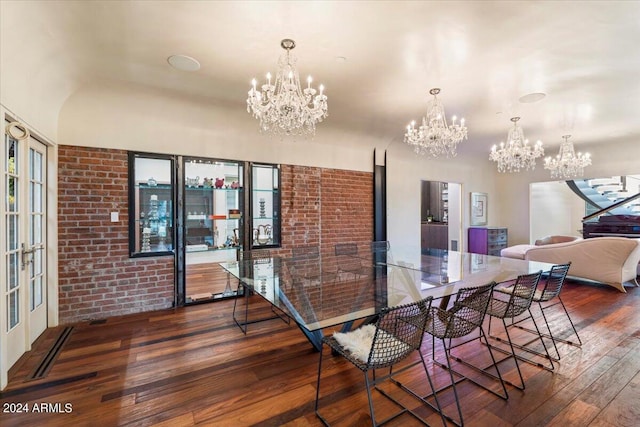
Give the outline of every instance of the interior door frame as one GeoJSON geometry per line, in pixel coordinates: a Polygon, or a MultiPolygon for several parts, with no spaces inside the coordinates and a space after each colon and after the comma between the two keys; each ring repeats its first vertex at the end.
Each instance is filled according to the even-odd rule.
{"type": "MultiPolygon", "coordinates": [[[[57,327],[59,322],[58,275],[58,262],[57,249],[58,243],[57,182],[58,175],[57,171],[58,157],[57,145],[27,124],[27,122],[23,120],[0,104],[0,117],[4,118],[2,129],[5,130],[7,123],[16,121],[22,123],[31,135],[31,139],[25,139],[21,151],[21,160],[24,171],[22,178],[24,187],[22,191],[23,197],[28,194],[28,175],[26,174],[30,142],[32,138],[46,148],[46,163],[44,167],[46,186],[43,190],[46,213],[44,217],[46,228],[43,238],[46,246],[44,279],[46,283],[46,328],[57,327]]],[[[3,297],[0,302],[0,311],[2,318],[0,322],[0,391],[6,387],[10,368],[14,365],[15,361],[8,359],[6,340],[8,339],[6,314],[7,308],[3,297]]],[[[31,350],[32,345],[37,337],[31,340],[29,328],[27,324],[21,333],[24,334],[23,347],[20,351],[22,355],[31,350]]],[[[23,300],[21,308],[23,312],[22,321],[27,323],[30,315],[28,291],[23,300]]],[[[4,187],[0,210],[0,226],[4,232],[6,226],[5,222],[4,187]]],[[[24,242],[28,239],[27,229],[23,225],[19,241],[24,242]]],[[[29,286],[28,273],[19,272],[28,278],[20,283],[26,290],[29,286]]],[[[7,273],[4,269],[4,260],[0,265],[0,277],[5,278],[7,273]]],[[[28,207],[25,200],[23,209],[26,214],[25,218],[29,218],[28,207]]],[[[5,139],[3,131],[2,145],[4,150],[5,139]]],[[[26,224],[27,219],[21,221],[26,224]]]]}

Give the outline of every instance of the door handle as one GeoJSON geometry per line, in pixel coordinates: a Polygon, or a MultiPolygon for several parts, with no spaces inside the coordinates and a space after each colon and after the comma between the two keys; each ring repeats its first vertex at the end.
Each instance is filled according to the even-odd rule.
{"type": "Polygon", "coordinates": [[[23,271],[26,267],[26,264],[33,262],[33,258],[31,255],[35,252],[36,248],[32,247],[27,249],[26,250],[24,242],[21,245],[21,268],[23,271]]]}

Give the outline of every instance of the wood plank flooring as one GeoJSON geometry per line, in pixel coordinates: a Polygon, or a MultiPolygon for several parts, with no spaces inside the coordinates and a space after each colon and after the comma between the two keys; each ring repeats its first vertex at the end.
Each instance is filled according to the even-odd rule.
{"type": "MultiPolygon", "coordinates": [[[[63,328],[51,328],[37,342],[32,352],[21,360],[11,374],[9,386],[0,394],[2,426],[253,426],[321,426],[314,413],[318,356],[295,325],[274,320],[250,325],[246,337],[232,320],[233,299],[214,303],[108,319],[102,323],[78,323],[44,379],[29,380],[29,375],[38,365],[63,328]],[[30,413],[15,413],[20,405],[28,405],[30,413]]],[[[465,381],[459,388],[466,426],[640,426],[640,288],[628,288],[627,295],[608,287],[568,282],[562,295],[584,343],[582,348],[560,345],[562,358],[552,373],[529,364],[521,365],[526,381],[525,392],[508,387],[509,399],[505,401],[465,381]]],[[[370,425],[362,374],[343,359],[334,357],[325,349],[321,389],[323,415],[336,425],[349,426],[370,425]]],[[[424,373],[413,369],[402,375],[404,384],[426,393],[427,387],[424,373]]],[[[402,397],[403,402],[416,408],[431,425],[442,425],[440,417],[411,398],[402,397]]],[[[486,357],[486,347],[475,343],[463,352],[466,358],[478,361],[486,357]]],[[[393,406],[376,393],[376,409],[381,417],[393,410],[393,406]]],[[[429,370],[438,384],[444,384],[449,376],[440,367],[429,365],[429,370]]],[[[446,411],[453,414],[455,410],[452,392],[438,394],[446,411]]],[[[251,303],[256,316],[264,315],[270,309],[255,296],[251,303]]],[[[417,423],[407,414],[389,424],[393,426],[413,426],[417,423]]],[[[511,361],[500,365],[506,377],[514,380],[515,371],[511,361]]],[[[431,340],[425,338],[422,350],[430,362],[431,340]]],[[[560,329],[562,317],[552,314],[553,325],[560,329]]],[[[397,387],[390,385],[384,387],[397,395],[397,387]]],[[[442,353],[436,344],[436,357],[442,353]]]]}
{"type": "Polygon", "coordinates": [[[238,284],[238,280],[232,277],[228,277],[228,275],[218,263],[205,263],[199,264],[186,265],[186,278],[185,293],[188,303],[213,299],[215,295],[219,296],[227,290],[227,278],[229,281],[229,290],[236,291],[238,284]]]}

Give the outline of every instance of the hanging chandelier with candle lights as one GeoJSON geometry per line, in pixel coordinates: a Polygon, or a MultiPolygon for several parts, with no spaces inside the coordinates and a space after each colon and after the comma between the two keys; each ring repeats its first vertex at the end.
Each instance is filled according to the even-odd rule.
{"type": "Polygon", "coordinates": [[[565,179],[583,176],[585,167],[591,165],[591,158],[589,153],[582,154],[581,152],[576,153],[572,142],[568,141],[571,135],[565,135],[561,137],[565,140],[561,143],[559,153],[555,158],[547,157],[545,160],[544,168],[551,171],[551,178],[565,179]]]}
{"type": "Polygon", "coordinates": [[[489,159],[497,162],[498,172],[518,172],[523,169],[535,169],[535,160],[544,155],[544,150],[542,146],[542,142],[538,141],[532,146],[528,145],[528,140],[524,138],[524,134],[523,129],[517,124],[521,117],[514,117],[510,119],[515,125],[508,131],[507,143],[501,142],[499,148],[496,144],[492,147],[489,159]]]}
{"type": "Polygon", "coordinates": [[[283,39],[280,46],[285,50],[285,54],[279,58],[279,68],[273,84],[271,73],[266,74],[267,82],[258,89],[256,80],[252,79],[252,86],[248,93],[247,104],[247,111],[260,121],[260,132],[282,135],[294,135],[315,136],[316,124],[327,118],[327,97],[324,93],[324,85],[319,85],[319,92],[311,86],[312,80],[311,75],[307,79],[307,88],[301,88],[298,72],[296,68],[296,58],[290,51],[295,48],[295,42],[290,39],[283,39]]]}
{"type": "Polygon", "coordinates": [[[453,116],[451,125],[447,124],[443,105],[437,97],[440,91],[440,88],[433,88],[429,92],[433,97],[427,104],[427,110],[426,115],[422,119],[422,123],[417,129],[413,120],[407,127],[404,137],[405,142],[413,147],[415,152],[419,154],[428,154],[434,157],[444,156],[449,157],[455,157],[457,153],[457,146],[463,139],[467,139],[467,128],[464,119],[461,119],[460,123],[456,123],[456,116],[453,116]]]}

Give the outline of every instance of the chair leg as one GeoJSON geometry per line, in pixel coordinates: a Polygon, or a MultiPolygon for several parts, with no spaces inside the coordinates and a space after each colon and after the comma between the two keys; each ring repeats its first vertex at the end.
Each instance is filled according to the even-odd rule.
{"type": "MultiPolygon", "coordinates": [[[[553,361],[553,359],[550,355],[547,347],[544,341],[543,336],[536,322],[531,313],[530,308],[529,310],[529,315],[532,317],[533,323],[540,341],[542,344],[545,351],[546,359],[549,361],[550,365],[550,370],[554,370],[555,368],[553,361]]],[[[544,367],[548,370],[549,368],[544,367]]],[[[555,340],[554,342],[554,347],[555,345],[555,340]]]]}
{"type": "Polygon", "coordinates": [[[565,342],[571,345],[576,346],[582,346],[582,342],[580,338],[573,322],[560,296],[558,296],[558,299],[565,313],[575,335],[578,340],[578,344],[576,344],[570,341],[565,340],[561,340],[559,341],[565,342]]]}
{"type": "MultiPolygon", "coordinates": [[[[551,339],[554,347],[555,352],[557,357],[552,357],[552,360],[556,361],[560,361],[560,354],[557,347],[556,342],[562,342],[577,347],[582,347],[582,342],[566,307],[560,297],[558,296],[558,302],[543,307],[542,303],[538,302],[539,308],[546,326],[547,333],[540,332],[541,336],[551,339]],[[560,303],[565,314],[578,341],[577,343],[571,340],[563,339],[553,335],[550,326],[550,324],[545,313],[546,310],[560,303]]],[[[519,324],[520,323],[529,318],[525,318],[513,323],[508,326],[514,326],[520,329],[533,333],[537,333],[540,331],[525,327],[519,324]]],[[[547,356],[525,346],[534,341],[533,340],[523,346],[517,347],[534,354],[544,357],[547,356]]],[[[535,320],[530,312],[530,317],[534,322],[535,320]]]]}
{"type": "MultiPolygon", "coordinates": [[[[363,372],[365,379],[365,383],[367,394],[369,406],[370,414],[372,425],[373,427],[377,426],[374,410],[372,394],[371,393],[371,386],[369,381],[368,372],[369,371],[365,371],[363,372]]],[[[374,369],[373,375],[375,376],[375,371],[374,369]]]]}
{"type": "MultiPolygon", "coordinates": [[[[499,362],[496,359],[493,353],[492,348],[503,351],[505,354],[509,354],[507,352],[501,349],[487,345],[488,350],[491,358],[492,363],[485,368],[481,368],[472,364],[457,356],[450,353],[451,345],[449,351],[450,357],[469,368],[499,382],[502,389],[503,395],[496,391],[469,377],[465,376],[458,372],[453,371],[458,375],[482,388],[491,393],[503,399],[508,400],[508,393],[506,389],[505,382],[497,366],[499,362]],[[491,367],[495,367],[496,374],[493,374],[487,370],[491,367]]],[[[455,347],[461,346],[475,340],[479,340],[481,344],[483,339],[488,344],[488,339],[483,327],[480,325],[478,337],[456,344],[455,347]]]]}
{"type": "Polygon", "coordinates": [[[548,333],[548,337],[550,337],[553,344],[553,345],[557,359],[555,360],[559,361],[561,357],[558,349],[556,343],[556,339],[555,339],[551,330],[550,325],[545,313],[544,308],[541,303],[538,303],[541,313],[547,329],[548,333]]]}
{"type": "Polygon", "coordinates": [[[514,361],[519,377],[520,381],[520,386],[510,382],[504,380],[514,387],[520,390],[525,390],[525,383],[521,371],[518,361],[518,357],[516,355],[512,340],[510,335],[504,318],[502,321],[507,338],[511,351],[511,356],[513,357],[514,361]]]}
{"type": "MultiPolygon", "coordinates": [[[[508,393],[505,384],[505,382],[497,366],[497,363],[491,347],[492,346],[488,346],[489,353],[492,360],[493,364],[496,368],[497,375],[497,379],[500,383],[502,387],[504,395],[501,395],[498,393],[485,387],[483,387],[497,396],[503,399],[508,400],[508,393]]],[[[480,342],[484,336],[485,342],[488,342],[488,338],[484,331],[483,327],[480,325],[480,342]]],[[[479,383],[478,385],[482,387],[479,383]]]]}
{"type": "MultiPolygon", "coordinates": [[[[547,366],[539,362],[518,354],[513,353],[517,359],[552,372],[555,369],[554,360],[557,361],[558,359],[551,356],[543,338],[547,336],[541,332],[535,319],[529,308],[528,312],[529,316],[521,320],[531,319],[532,323],[534,324],[535,330],[522,327],[516,323],[512,323],[508,325],[505,324],[506,329],[508,330],[508,327],[514,326],[532,333],[537,336],[523,345],[511,342],[511,346],[525,351],[532,354],[536,355],[549,361],[550,366],[547,366]],[[529,347],[529,345],[539,339],[544,349],[544,353],[540,352],[529,347]]],[[[498,347],[493,347],[498,351],[508,354],[506,351],[498,347]]],[[[499,337],[491,337],[498,341],[503,342],[505,341],[499,337]]],[[[509,336],[508,331],[507,331],[507,335],[509,336]]]]}
{"type": "Polygon", "coordinates": [[[434,384],[429,373],[423,356],[421,352],[418,352],[420,356],[423,367],[427,377],[430,388],[433,392],[433,395],[436,405],[435,409],[432,405],[428,403],[428,405],[439,413],[443,422],[443,426],[447,427],[446,426],[446,419],[445,417],[437,396],[437,392],[434,384]]]}
{"type": "MultiPolygon", "coordinates": [[[[428,370],[424,357],[420,351],[418,351],[421,361],[424,370],[432,393],[425,396],[421,396],[413,390],[409,388],[395,378],[392,373],[393,365],[389,371],[389,376],[390,380],[402,389],[429,407],[436,412],[439,413],[443,422],[443,426],[447,427],[447,422],[438,398],[436,389],[428,370]],[[433,395],[435,402],[435,406],[427,399],[433,395]]],[[[405,408],[408,412],[420,421],[426,424],[420,417],[411,410],[405,408]]],[[[379,390],[381,393],[400,405],[400,403],[383,391],[379,390]]]]}
{"type": "Polygon", "coordinates": [[[445,339],[442,339],[442,342],[446,360],[446,369],[449,373],[452,388],[454,393],[454,397],[459,417],[459,422],[448,416],[443,413],[446,419],[447,419],[459,427],[463,426],[464,424],[462,412],[460,404],[460,400],[457,391],[456,382],[453,375],[454,371],[452,368],[450,358],[450,351],[447,347],[445,343],[445,339]]]}
{"type": "Polygon", "coordinates": [[[322,367],[323,355],[324,344],[321,345],[320,352],[318,368],[318,373],[316,389],[315,412],[316,415],[324,425],[328,427],[329,423],[322,416],[319,411],[319,397],[320,393],[321,371],[322,367]]]}

